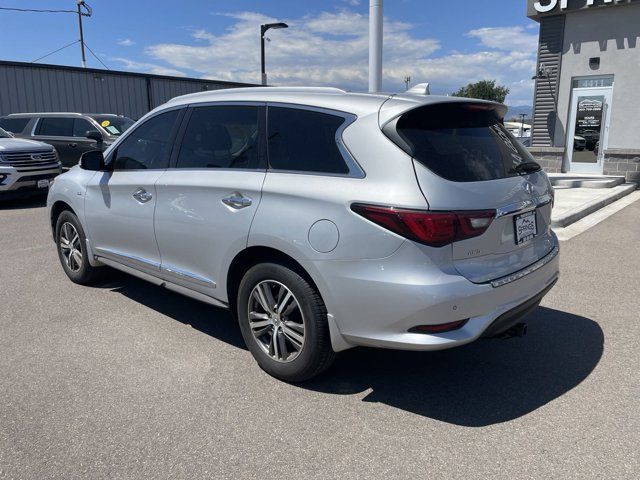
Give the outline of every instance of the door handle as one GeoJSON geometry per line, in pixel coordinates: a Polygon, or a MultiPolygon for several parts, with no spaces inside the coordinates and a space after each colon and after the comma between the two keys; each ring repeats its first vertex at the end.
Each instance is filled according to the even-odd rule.
{"type": "Polygon", "coordinates": [[[228,206],[237,210],[248,207],[252,205],[252,200],[248,197],[245,196],[238,192],[234,192],[229,196],[222,199],[222,203],[228,206]]]}
{"type": "Polygon", "coordinates": [[[134,199],[135,199],[141,203],[146,203],[152,199],[153,197],[151,193],[147,192],[144,188],[140,187],[132,194],[132,195],[134,199]]]}
{"type": "Polygon", "coordinates": [[[72,148],[76,148],[77,147],[77,143],[69,143],[68,146],[72,148]]]}

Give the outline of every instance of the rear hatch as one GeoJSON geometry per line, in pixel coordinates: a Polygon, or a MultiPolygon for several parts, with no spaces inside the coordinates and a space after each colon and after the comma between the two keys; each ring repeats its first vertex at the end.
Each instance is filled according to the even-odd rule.
{"type": "Polygon", "coordinates": [[[412,156],[418,182],[432,211],[462,212],[464,217],[473,218],[478,211],[478,222],[488,214],[494,218],[480,235],[451,243],[454,264],[458,272],[474,283],[483,283],[507,276],[533,264],[550,253],[556,245],[550,229],[553,191],[545,173],[540,171],[528,151],[504,128],[502,121],[506,108],[502,105],[489,102],[444,99],[415,106],[382,125],[384,133],[401,148],[412,156]]]}

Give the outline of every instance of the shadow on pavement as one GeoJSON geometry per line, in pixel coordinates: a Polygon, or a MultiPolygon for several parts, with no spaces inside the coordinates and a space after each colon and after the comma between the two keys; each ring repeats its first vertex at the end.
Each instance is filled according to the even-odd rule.
{"type": "Polygon", "coordinates": [[[160,313],[178,321],[206,334],[243,350],[247,350],[239,328],[236,321],[232,316],[229,311],[200,302],[118,271],[109,269],[107,281],[95,286],[99,288],[106,288],[123,295],[160,313]]]}
{"type": "Polygon", "coordinates": [[[315,391],[336,394],[350,394],[373,390],[363,400],[369,402],[378,402],[430,418],[462,426],[479,427],[509,421],[530,413],[559,397],[578,385],[594,370],[603,353],[604,335],[598,324],[587,318],[556,310],[540,307],[528,317],[529,333],[525,338],[506,340],[482,340],[460,348],[438,352],[408,352],[356,349],[345,352],[325,375],[300,386],[315,391]]]}
{"type": "Polygon", "coordinates": [[[35,194],[31,196],[4,197],[0,196],[0,211],[5,210],[15,210],[37,208],[45,207],[47,196],[46,194],[35,194]]]}
{"type": "MultiPolygon", "coordinates": [[[[319,377],[296,387],[329,394],[347,395],[372,390],[363,400],[367,402],[378,402],[416,414],[461,426],[478,427],[509,421],[530,413],[561,396],[581,383],[596,367],[603,353],[604,335],[598,324],[587,318],[541,306],[528,317],[529,333],[525,338],[506,340],[481,340],[460,348],[436,352],[411,352],[358,348],[343,352],[331,369],[319,377]]],[[[156,311],[238,348],[246,349],[239,328],[229,312],[196,301],[119,272],[114,271],[100,288],[109,288],[156,311]]]]}

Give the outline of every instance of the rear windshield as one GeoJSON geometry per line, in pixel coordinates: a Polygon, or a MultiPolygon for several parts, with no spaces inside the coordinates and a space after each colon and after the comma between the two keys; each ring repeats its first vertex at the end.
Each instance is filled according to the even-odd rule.
{"type": "Polygon", "coordinates": [[[518,175],[513,168],[522,163],[535,161],[529,152],[506,130],[498,113],[491,105],[458,103],[424,106],[406,113],[396,122],[396,129],[400,142],[395,141],[419,162],[441,177],[452,181],[463,182],[488,181],[518,175]]]}
{"type": "Polygon", "coordinates": [[[119,136],[123,133],[130,127],[134,124],[134,121],[127,117],[113,116],[95,116],[91,117],[106,130],[110,134],[115,136],[119,136]]]}

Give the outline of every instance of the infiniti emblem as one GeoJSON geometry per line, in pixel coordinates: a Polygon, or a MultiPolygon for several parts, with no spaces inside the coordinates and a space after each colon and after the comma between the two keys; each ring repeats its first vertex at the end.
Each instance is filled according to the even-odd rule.
{"type": "Polygon", "coordinates": [[[31,154],[31,159],[34,160],[41,160],[42,158],[42,156],[38,154],[33,154],[32,156],[31,154]]]}

